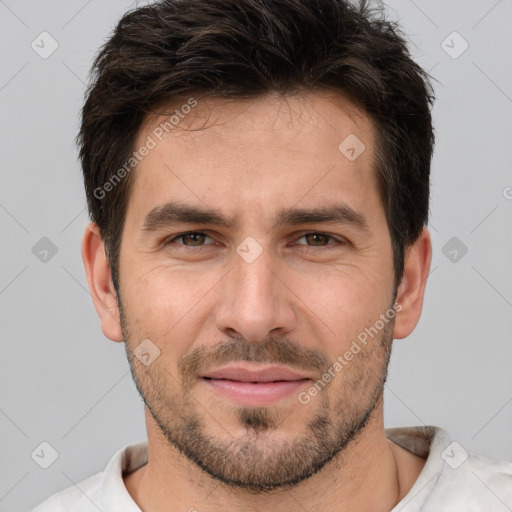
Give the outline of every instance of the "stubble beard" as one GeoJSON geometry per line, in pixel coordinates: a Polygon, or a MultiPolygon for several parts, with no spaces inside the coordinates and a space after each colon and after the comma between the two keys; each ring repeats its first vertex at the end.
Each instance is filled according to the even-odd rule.
{"type": "Polygon", "coordinates": [[[134,382],[143,401],[168,443],[215,480],[233,488],[256,494],[293,487],[319,472],[334,458],[342,461],[344,452],[364,431],[382,395],[391,353],[393,322],[386,324],[380,336],[364,347],[332,380],[329,385],[304,405],[298,401],[293,413],[305,410],[304,432],[290,439],[279,434],[279,428],[288,418],[278,407],[233,407],[231,425],[222,424],[208,408],[208,404],[201,404],[194,395],[195,370],[213,357],[219,361],[243,361],[294,364],[316,361],[316,366],[325,365],[325,358],[317,352],[306,351],[294,342],[271,338],[260,344],[248,343],[244,340],[231,340],[215,348],[214,352],[196,351],[180,367],[181,377],[162,366],[158,360],[146,367],[133,357],[133,351],[140,341],[127,321],[118,296],[126,352],[134,382]],[[330,393],[328,389],[335,386],[337,391],[330,393]],[[171,393],[179,384],[180,390],[171,393]]]}

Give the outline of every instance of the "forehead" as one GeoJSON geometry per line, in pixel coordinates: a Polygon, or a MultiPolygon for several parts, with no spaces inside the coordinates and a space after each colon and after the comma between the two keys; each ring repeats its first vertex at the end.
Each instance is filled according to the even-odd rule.
{"type": "Polygon", "coordinates": [[[174,199],[187,198],[233,214],[237,208],[267,211],[269,219],[276,204],[317,202],[331,196],[333,200],[342,199],[361,204],[368,200],[370,192],[376,194],[374,171],[374,130],[370,117],[338,93],[326,90],[316,93],[304,93],[285,96],[273,93],[251,99],[236,100],[220,98],[202,99],[198,96],[173,103],[163,115],[148,117],[139,131],[134,148],[152,147],[136,167],[129,205],[145,208],[174,199]]]}
{"type": "Polygon", "coordinates": [[[151,136],[158,142],[173,142],[175,146],[179,144],[202,144],[206,141],[218,142],[226,144],[233,140],[232,149],[250,149],[253,140],[257,139],[271,146],[277,134],[280,142],[290,137],[287,149],[319,152],[325,146],[339,143],[349,134],[358,135],[372,146],[374,136],[372,120],[365,112],[337,91],[323,89],[316,92],[296,92],[285,95],[274,92],[248,99],[234,99],[194,96],[184,97],[164,107],[159,107],[153,115],[147,116],[138,133],[137,145],[142,144],[147,136],[151,136]],[[310,138],[310,144],[300,147],[306,137],[310,138]],[[263,131],[271,135],[265,140],[263,131]],[[291,140],[301,135],[301,139],[291,140]]]}

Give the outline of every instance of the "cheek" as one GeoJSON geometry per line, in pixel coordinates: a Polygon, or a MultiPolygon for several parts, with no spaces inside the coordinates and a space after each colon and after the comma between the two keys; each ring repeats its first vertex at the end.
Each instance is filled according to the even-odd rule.
{"type": "Polygon", "coordinates": [[[127,320],[139,337],[150,338],[162,351],[172,345],[174,351],[180,353],[186,351],[188,343],[192,342],[197,330],[200,326],[200,322],[194,320],[200,312],[203,300],[218,279],[209,278],[203,274],[199,276],[195,273],[187,272],[182,269],[171,269],[167,266],[141,268],[136,274],[132,273],[122,300],[129,305],[126,309],[127,320]]]}
{"type": "Polygon", "coordinates": [[[317,332],[325,332],[324,342],[326,351],[334,358],[344,352],[358,336],[362,332],[376,323],[381,314],[385,314],[390,306],[390,284],[382,278],[386,273],[380,271],[371,265],[367,268],[340,268],[323,273],[323,277],[312,282],[310,278],[303,276],[295,281],[300,290],[298,294],[304,301],[307,306],[303,313],[313,320],[315,324],[312,328],[317,332]]]}

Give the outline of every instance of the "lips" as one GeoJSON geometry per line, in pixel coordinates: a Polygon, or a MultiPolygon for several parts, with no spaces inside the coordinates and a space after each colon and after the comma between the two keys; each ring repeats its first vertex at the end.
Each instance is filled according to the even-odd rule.
{"type": "Polygon", "coordinates": [[[238,366],[224,368],[208,372],[202,377],[206,378],[219,380],[220,379],[242,382],[251,382],[258,383],[263,382],[286,381],[296,381],[310,378],[285,367],[281,367],[273,366],[260,369],[251,369],[238,366]]]}
{"type": "Polygon", "coordinates": [[[274,403],[299,392],[302,387],[312,380],[306,375],[302,375],[286,367],[278,366],[266,366],[262,368],[242,366],[238,365],[210,371],[202,375],[202,380],[213,391],[241,405],[259,406],[270,405],[274,403]]]}

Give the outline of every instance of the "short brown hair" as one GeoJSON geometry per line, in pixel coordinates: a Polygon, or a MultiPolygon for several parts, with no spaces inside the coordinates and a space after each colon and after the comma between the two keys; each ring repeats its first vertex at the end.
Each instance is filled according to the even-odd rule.
{"type": "Polygon", "coordinates": [[[131,157],[136,136],[146,116],[162,105],[171,104],[194,93],[234,99],[256,97],[272,91],[287,93],[300,90],[336,89],[370,115],[378,135],[376,174],[392,241],[396,286],[400,282],[403,272],[405,249],[417,239],[428,219],[430,166],[434,141],[431,112],[434,96],[428,75],[412,60],[405,40],[395,22],[387,21],[380,6],[372,7],[366,0],[356,4],[342,0],[162,0],[126,13],[93,62],[93,78],[86,95],[78,141],[90,217],[100,228],[116,289],[119,277],[118,266],[120,245],[132,179],[129,172],[104,194],[99,194],[131,157]]]}

